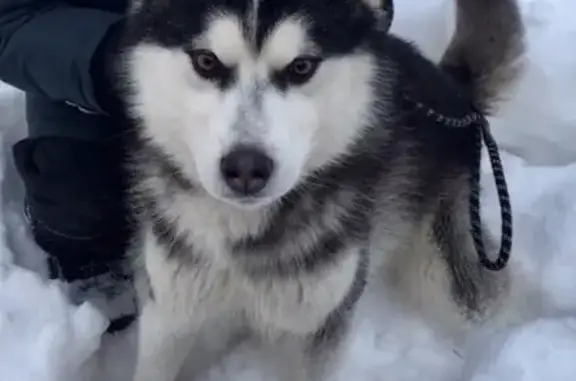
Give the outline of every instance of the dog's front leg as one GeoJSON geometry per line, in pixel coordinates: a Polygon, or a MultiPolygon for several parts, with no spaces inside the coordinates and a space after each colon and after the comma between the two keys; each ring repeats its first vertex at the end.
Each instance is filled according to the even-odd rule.
{"type": "Polygon", "coordinates": [[[285,332],[272,341],[270,350],[268,351],[280,381],[325,381],[333,376],[347,353],[349,341],[351,312],[343,308],[334,310],[318,330],[308,333],[291,333],[285,332]]]}
{"type": "MultiPolygon", "coordinates": [[[[325,381],[335,374],[338,368],[339,363],[343,358],[346,352],[347,346],[347,333],[345,327],[339,327],[340,332],[332,332],[328,333],[331,337],[327,339],[323,337],[317,336],[308,337],[290,336],[285,337],[277,343],[276,351],[273,353],[279,380],[284,381],[325,381]]],[[[319,333],[319,335],[324,335],[324,333],[319,333]]]]}
{"type": "Polygon", "coordinates": [[[188,316],[183,311],[175,310],[150,299],[143,309],[139,322],[139,339],[136,368],[134,381],[174,381],[178,375],[195,341],[195,337],[203,322],[199,319],[188,316]]]}
{"type": "Polygon", "coordinates": [[[208,266],[201,266],[196,263],[185,265],[177,261],[168,259],[161,255],[153,244],[149,244],[144,251],[145,264],[142,270],[143,278],[148,279],[147,285],[138,291],[143,302],[143,307],[139,320],[139,337],[136,368],[134,381],[175,381],[190,353],[206,323],[217,315],[218,306],[225,301],[225,288],[217,281],[221,278],[208,266]]]}

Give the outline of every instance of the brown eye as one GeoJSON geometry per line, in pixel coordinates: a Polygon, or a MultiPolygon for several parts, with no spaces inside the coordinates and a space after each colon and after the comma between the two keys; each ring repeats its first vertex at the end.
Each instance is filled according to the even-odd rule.
{"type": "Polygon", "coordinates": [[[290,83],[295,84],[303,84],[311,79],[316,72],[321,62],[321,58],[309,56],[305,56],[303,57],[299,57],[294,60],[290,63],[286,69],[287,79],[290,83]]]}
{"type": "Polygon", "coordinates": [[[196,72],[202,77],[208,79],[216,79],[222,77],[226,71],[226,67],[222,64],[215,54],[209,51],[203,50],[199,50],[190,53],[192,64],[196,72]]]}

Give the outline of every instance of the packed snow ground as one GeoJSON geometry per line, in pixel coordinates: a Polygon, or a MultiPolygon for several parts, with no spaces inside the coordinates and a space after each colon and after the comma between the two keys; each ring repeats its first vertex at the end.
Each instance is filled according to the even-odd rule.
{"type": "MultiPolygon", "coordinates": [[[[528,280],[530,288],[536,291],[528,302],[532,308],[525,312],[525,322],[513,328],[484,329],[471,332],[467,340],[457,346],[436,334],[419,319],[383,298],[383,290],[377,284],[367,293],[360,306],[349,358],[341,365],[340,381],[565,381],[576,377],[576,233],[576,103],[576,25],[573,20],[576,9],[575,0],[522,0],[529,36],[529,65],[517,92],[492,121],[492,128],[502,148],[515,215],[515,240],[512,266],[528,280]]],[[[22,187],[15,173],[10,154],[10,146],[25,134],[21,94],[0,83],[0,200],[2,207],[0,230],[0,381],[127,381],[133,368],[135,336],[133,332],[111,338],[99,339],[106,322],[90,305],[75,307],[68,304],[56,284],[45,282],[42,254],[30,239],[21,215],[22,187]]],[[[446,44],[453,27],[451,0],[396,0],[397,10],[394,31],[417,42],[430,57],[437,58],[446,44]]],[[[234,353],[208,375],[206,381],[251,381],[270,380],[264,376],[257,347],[248,346],[234,353]]],[[[499,227],[497,201],[487,165],[482,179],[485,187],[483,201],[485,218],[495,235],[499,227]]]]}

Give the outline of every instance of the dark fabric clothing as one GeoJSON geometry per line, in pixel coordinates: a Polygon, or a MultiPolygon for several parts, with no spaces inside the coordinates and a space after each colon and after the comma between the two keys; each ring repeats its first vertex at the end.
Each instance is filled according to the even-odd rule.
{"type": "Polygon", "coordinates": [[[121,21],[127,5],[126,1],[99,0],[87,1],[19,0],[1,0],[0,5],[0,79],[28,93],[36,94],[57,102],[68,102],[88,110],[101,113],[105,111],[96,99],[92,74],[92,63],[98,60],[97,53],[108,32],[121,21]]]}
{"type": "Polygon", "coordinates": [[[124,257],[129,233],[125,201],[126,180],[122,167],[125,158],[124,143],[127,132],[123,120],[101,115],[90,115],[61,103],[55,103],[37,95],[28,94],[26,103],[29,128],[29,137],[15,144],[13,151],[16,167],[25,185],[27,209],[36,242],[52,257],[57,259],[64,280],[72,280],[90,275],[90,271],[106,271],[108,261],[116,261],[124,257]]]}
{"type": "MultiPolygon", "coordinates": [[[[130,233],[125,202],[125,177],[122,170],[124,155],[123,142],[121,138],[109,138],[90,141],[77,139],[73,137],[35,136],[20,141],[12,148],[16,167],[25,185],[27,214],[30,221],[34,238],[41,248],[57,261],[63,280],[70,281],[85,277],[95,276],[109,270],[112,262],[118,262],[124,258],[130,233]]],[[[56,113],[57,119],[62,116],[56,113]]]]}
{"type": "Polygon", "coordinates": [[[30,138],[49,137],[54,137],[71,138],[87,142],[105,142],[111,140],[118,140],[126,131],[126,126],[121,118],[114,118],[104,115],[92,114],[88,114],[81,112],[77,109],[60,102],[54,102],[49,100],[44,97],[28,93],[26,96],[26,117],[28,125],[28,133],[30,138]]]}
{"type": "Polygon", "coordinates": [[[75,239],[96,238],[117,230],[123,223],[123,178],[121,169],[122,157],[121,146],[116,142],[87,142],[66,138],[41,137],[26,139],[17,143],[13,150],[17,169],[25,184],[27,201],[33,218],[43,223],[57,234],[75,239]]]}
{"type": "Polygon", "coordinates": [[[49,263],[56,264],[58,276],[67,281],[93,277],[110,270],[111,263],[124,257],[129,233],[124,200],[125,186],[122,166],[124,155],[124,140],[127,128],[122,116],[121,108],[112,88],[113,81],[111,67],[124,14],[128,2],[119,0],[56,1],[52,0],[0,0],[0,79],[26,92],[26,112],[30,136],[14,145],[13,150],[16,167],[25,184],[27,212],[36,242],[49,254],[49,263]]]}

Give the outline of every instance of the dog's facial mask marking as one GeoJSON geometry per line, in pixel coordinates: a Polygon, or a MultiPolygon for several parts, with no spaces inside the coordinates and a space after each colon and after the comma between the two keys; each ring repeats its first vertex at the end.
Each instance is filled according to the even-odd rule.
{"type": "Polygon", "coordinates": [[[277,200],[291,190],[315,169],[328,163],[347,149],[368,121],[375,66],[370,55],[363,52],[363,43],[376,23],[373,10],[365,5],[345,3],[359,16],[342,18],[345,27],[355,29],[354,38],[322,25],[334,22],[327,3],[321,1],[314,7],[302,7],[299,0],[285,2],[282,10],[270,2],[261,2],[253,9],[251,1],[246,0],[243,12],[230,11],[216,3],[210,17],[206,17],[202,29],[181,44],[141,43],[132,50],[136,91],[135,109],[145,122],[148,136],[159,141],[182,163],[187,163],[183,171],[191,180],[214,197],[241,207],[257,207],[277,200]],[[314,24],[305,21],[315,18],[314,24]]]}

